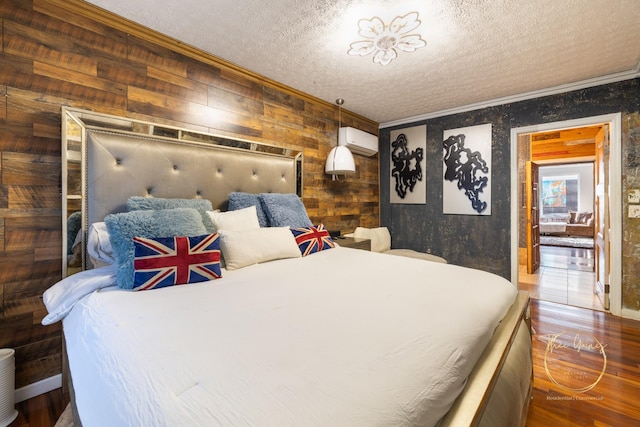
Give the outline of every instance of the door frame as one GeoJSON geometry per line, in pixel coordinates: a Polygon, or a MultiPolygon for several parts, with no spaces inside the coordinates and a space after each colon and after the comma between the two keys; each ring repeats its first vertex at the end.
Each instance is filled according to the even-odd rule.
{"type": "Polygon", "coordinates": [[[511,128],[510,134],[511,164],[511,276],[512,283],[517,287],[518,279],[519,218],[518,193],[519,184],[518,179],[518,135],[524,134],[590,126],[601,124],[608,124],[610,136],[609,170],[610,186],[609,196],[610,206],[610,274],[610,313],[618,316],[622,316],[622,287],[621,283],[622,271],[622,254],[621,250],[622,224],[622,171],[621,167],[622,155],[622,113],[609,114],[515,128],[511,128]]]}
{"type": "Polygon", "coordinates": [[[526,225],[525,223],[526,233],[527,267],[527,274],[534,274],[540,269],[540,208],[539,204],[540,196],[540,189],[538,188],[539,174],[539,165],[530,159],[525,162],[525,180],[526,194],[520,195],[526,198],[526,225]]]}

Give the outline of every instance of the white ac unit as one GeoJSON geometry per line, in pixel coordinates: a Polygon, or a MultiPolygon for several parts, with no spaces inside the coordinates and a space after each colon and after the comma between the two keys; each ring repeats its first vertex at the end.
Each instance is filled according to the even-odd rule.
{"type": "Polygon", "coordinates": [[[339,130],[338,144],[342,146],[346,146],[352,153],[368,156],[372,156],[378,152],[378,137],[369,133],[360,130],[352,127],[341,127],[339,130]]]}

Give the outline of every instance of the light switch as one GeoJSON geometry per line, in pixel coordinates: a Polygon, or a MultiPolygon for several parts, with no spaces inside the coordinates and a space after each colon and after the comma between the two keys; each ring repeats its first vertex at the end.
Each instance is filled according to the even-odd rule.
{"type": "Polygon", "coordinates": [[[629,205],[628,217],[631,218],[640,218],[640,205],[629,205]]]}
{"type": "Polygon", "coordinates": [[[628,203],[635,204],[640,204],[640,189],[633,189],[628,191],[628,203]]]}

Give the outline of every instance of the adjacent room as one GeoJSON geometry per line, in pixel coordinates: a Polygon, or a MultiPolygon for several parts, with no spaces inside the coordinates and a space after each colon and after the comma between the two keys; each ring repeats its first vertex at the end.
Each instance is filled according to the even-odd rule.
{"type": "MultiPolygon", "coordinates": [[[[530,134],[531,153],[525,160],[534,162],[537,167],[538,180],[535,184],[539,189],[537,205],[538,227],[529,229],[522,225],[526,233],[536,233],[536,236],[528,236],[527,242],[536,242],[537,254],[533,254],[534,247],[527,247],[526,252],[521,252],[519,282],[524,284],[531,295],[539,299],[592,309],[604,310],[604,296],[598,293],[596,282],[596,266],[594,252],[595,232],[595,182],[594,177],[596,148],[596,136],[603,130],[601,125],[582,128],[530,134]],[[540,263],[534,268],[526,262],[529,253],[540,263]]],[[[532,187],[534,183],[527,181],[525,187],[532,187]]]]}
{"type": "Polygon", "coordinates": [[[8,0],[0,2],[0,277],[0,427],[187,426],[460,426],[637,425],[640,389],[640,161],[640,6],[636,0],[434,1],[403,0],[135,1],[101,0],[8,0]]]}
{"type": "Polygon", "coordinates": [[[582,307],[602,310],[602,304],[598,304],[595,285],[594,242],[594,207],[593,162],[588,163],[566,164],[554,166],[543,166],[539,167],[540,179],[538,184],[541,189],[541,214],[539,219],[540,245],[540,268],[532,273],[537,280],[539,298],[582,307]],[[575,283],[574,287],[569,286],[569,274],[573,275],[571,282],[575,283]],[[557,289],[557,295],[553,293],[553,289],[557,289]]]}

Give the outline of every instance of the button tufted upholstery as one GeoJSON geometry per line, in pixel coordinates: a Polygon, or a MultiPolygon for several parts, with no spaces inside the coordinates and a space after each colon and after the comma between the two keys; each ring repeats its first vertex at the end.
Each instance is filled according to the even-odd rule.
{"type": "Polygon", "coordinates": [[[131,196],[174,198],[205,198],[211,201],[214,209],[226,209],[228,194],[234,191],[253,193],[296,193],[295,159],[215,146],[180,143],[154,138],[90,131],[87,138],[87,194],[88,224],[100,221],[109,213],[126,211],[126,200],[131,196]]]}

